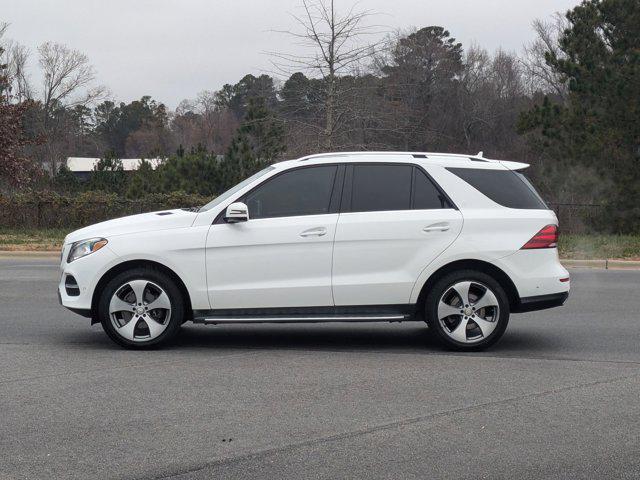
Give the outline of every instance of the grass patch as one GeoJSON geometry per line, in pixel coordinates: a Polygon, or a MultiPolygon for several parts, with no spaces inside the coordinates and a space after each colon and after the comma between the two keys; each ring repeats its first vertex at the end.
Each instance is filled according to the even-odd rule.
{"type": "Polygon", "coordinates": [[[561,233],[559,244],[559,251],[561,258],[572,259],[613,259],[640,260],[640,235],[574,235],[561,233]]]}
{"type": "MultiPolygon", "coordinates": [[[[615,259],[640,260],[640,235],[582,235],[560,234],[559,251],[561,258],[572,259],[615,259]]],[[[0,228],[0,250],[25,251],[60,251],[65,235],[70,232],[65,229],[14,229],[0,228]]]]}
{"type": "Polygon", "coordinates": [[[23,251],[60,251],[64,238],[70,231],[66,229],[14,229],[0,228],[0,250],[23,251]]]}

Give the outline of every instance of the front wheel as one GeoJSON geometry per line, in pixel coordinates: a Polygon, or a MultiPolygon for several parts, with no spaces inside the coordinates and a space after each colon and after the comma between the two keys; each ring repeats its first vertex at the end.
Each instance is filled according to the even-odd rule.
{"type": "Polygon", "coordinates": [[[509,303],[503,288],[494,278],[482,272],[467,270],[450,273],[436,282],[427,296],[425,304],[427,321],[430,330],[434,331],[441,343],[450,348],[463,351],[480,350],[488,347],[500,339],[505,332],[510,316],[509,303]]]}
{"type": "Polygon", "coordinates": [[[162,273],[150,268],[136,268],[119,274],[107,283],[101,295],[98,306],[98,313],[103,328],[110,338],[120,345],[129,348],[142,348],[160,345],[168,342],[174,338],[183,322],[184,314],[184,301],[181,293],[172,280],[162,273]]]}

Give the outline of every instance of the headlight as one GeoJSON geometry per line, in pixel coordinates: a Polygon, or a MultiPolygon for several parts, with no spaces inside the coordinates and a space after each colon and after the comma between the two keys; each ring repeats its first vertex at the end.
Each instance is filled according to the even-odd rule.
{"type": "Polygon", "coordinates": [[[90,239],[79,241],[72,244],[67,258],[67,262],[69,263],[75,260],[95,252],[105,246],[109,242],[103,238],[93,238],[90,239]]]}

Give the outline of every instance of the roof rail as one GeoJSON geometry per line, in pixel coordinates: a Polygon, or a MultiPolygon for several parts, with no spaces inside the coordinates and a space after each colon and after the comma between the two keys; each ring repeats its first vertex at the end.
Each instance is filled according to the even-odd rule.
{"type": "Polygon", "coordinates": [[[475,155],[456,154],[440,152],[407,152],[385,151],[359,151],[357,152],[333,152],[314,154],[302,157],[297,160],[301,162],[314,159],[341,157],[349,157],[363,155],[405,155],[423,159],[440,156],[450,157],[467,158],[473,161],[487,162],[491,161],[484,158],[482,151],[475,155]]]}
{"type": "Polygon", "coordinates": [[[340,157],[352,156],[354,153],[324,153],[322,154],[316,154],[303,157],[299,158],[298,161],[304,161],[327,157],[327,158],[340,157]]]}

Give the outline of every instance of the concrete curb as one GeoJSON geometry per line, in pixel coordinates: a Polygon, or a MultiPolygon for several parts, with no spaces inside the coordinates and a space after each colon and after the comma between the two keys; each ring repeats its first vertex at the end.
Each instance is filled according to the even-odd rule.
{"type": "Polygon", "coordinates": [[[561,263],[567,268],[585,268],[602,269],[606,269],[607,265],[607,260],[581,260],[561,259],[561,263]]]}
{"type": "MultiPolygon", "coordinates": [[[[640,261],[632,261],[608,259],[584,260],[561,259],[561,263],[568,268],[602,269],[615,270],[640,270],[640,261]]],[[[0,250],[0,258],[28,258],[59,259],[60,255],[60,251],[18,251],[0,250]]]]}
{"type": "Polygon", "coordinates": [[[619,270],[640,270],[640,261],[632,261],[608,259],[602,260],[579,260],[561,259],[561,263],[568,268],[587,268],[596,269],[619,270]]]}
{"type": "Polygon", "coordinates": [[[0,250],[0,258],[60,258],[60,251],[20,251],[0,250]]]}
{"type": "Polygon", "coordinates": [[[625,270],[633,270],[640,269],[640,261],[636,261],[614,260],[607,260],[607,264],[606,269],[625,270]]]}

